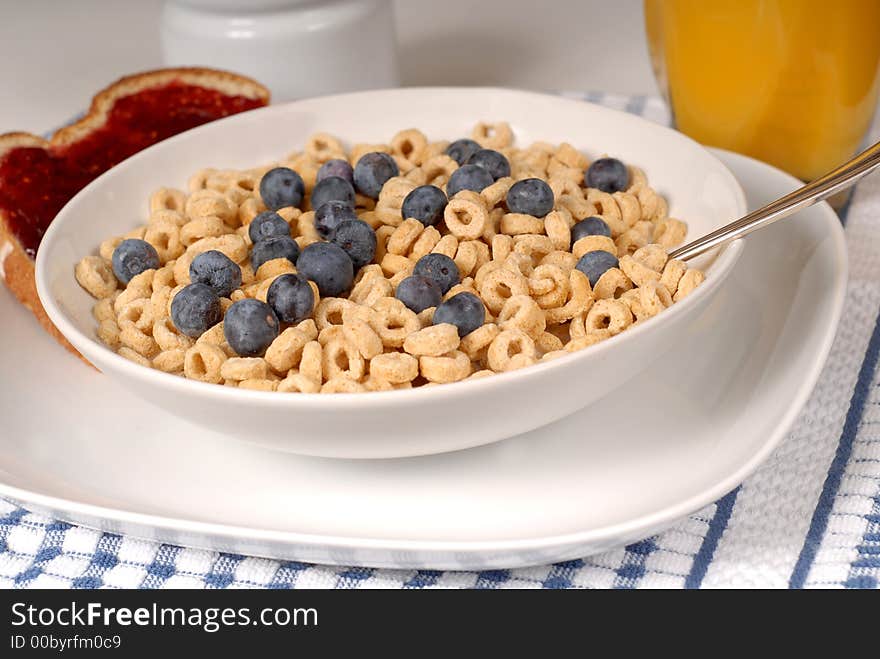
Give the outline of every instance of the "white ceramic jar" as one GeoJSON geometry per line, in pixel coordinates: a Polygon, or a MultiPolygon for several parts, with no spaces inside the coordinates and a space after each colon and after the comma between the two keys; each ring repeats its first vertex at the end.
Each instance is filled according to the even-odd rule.
{"type": "Polygon", "coordinates": [[[204,66],[225,69],[251,76],[269,87],[274,102],[355,90],[392,87],[399,85],[392,0],[168,0],[164,6],[161,22],[161,37],[164,60],[167,66],[204,66]]]}

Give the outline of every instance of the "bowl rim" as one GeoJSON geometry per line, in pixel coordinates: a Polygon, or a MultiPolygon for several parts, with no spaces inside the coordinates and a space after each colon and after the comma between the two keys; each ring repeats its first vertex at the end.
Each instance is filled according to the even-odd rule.
{"type": "MultiPolygon", "coordinates": [[[[48,316],[65,338],[99,369],[104,364],[123,375],[157,386],[169,387],[176,392],[214,396],[218,401],[250,403],[262,407],[289,406],[293,408],[314,406],[356,408],[363,406],[392,405],[413,400],[420,396],[441,399],[475,394],[494,385],[508,385],[536,374],[565,368],[579,360],[590,359],[631,341],[662,323],[671,321],[710,296],[724,282],[738,260],[745,244],[740,239],[715,249],[716,258],[705,271],[706,279],[694,292],[657,315],[599,343],[549,361],[541,361],[527,367],[483,378],[469,379],[449,384],[456,386],[415,387],[408,389],[327,394],[301,393],[286,396],[283,392],[249,390],[197,381],[137,364],[111,350],[97,339],[81,331],[55,301],[49,281],[47,249],[38,249],[35,265],[35,277],[38,296],[48,316]]],[[[388,95],[415,95],[429,93],[466,94],[505,94],[557,102],[564,105],[584,107],[669,135],[712,160],[727,181],[742,216],[747,210],[745,194],[739,182],[726,165],[710,151],[684,134],[636,115],[593,103],[557,95],[495,87],[411,87],[371,90],[316,97],[259,108],[207,123],[161,141],[137,153],[103,173],[77,193],[58,213],[42,238],[41,247],[51,244],[67,222],[74,221],[79,200],[103,186],[114,170],[130,166],[160,149],[171,149],[186,136],[196,132],[218,130],[218,126],[248,120],[258,113],[268,116],[285,113],[292,107],[327,101],[352,102],[363,96],[388,95]]]]}

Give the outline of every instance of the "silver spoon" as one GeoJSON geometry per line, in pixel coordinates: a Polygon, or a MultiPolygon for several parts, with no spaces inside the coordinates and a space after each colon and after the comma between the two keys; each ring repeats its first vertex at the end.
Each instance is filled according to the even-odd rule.
{"type": "Polygon", "coordinates": [[[840,191],[853,185],[859,180],[880,166],[880,141],[848,161],[817,179],[765,206],[739,219],[669,253],[670,258],[686,260],[699,255],[711,249],[747,235],[752,232],[765,227],[784,217],[788,216],[827,198],[840,191]]]}

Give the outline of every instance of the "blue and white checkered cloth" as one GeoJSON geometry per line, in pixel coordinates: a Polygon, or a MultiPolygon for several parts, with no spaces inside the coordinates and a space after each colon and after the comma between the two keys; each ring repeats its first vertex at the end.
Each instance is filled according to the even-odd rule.
{"type": "MultiPolygon", "coordinates": [[[[84,528],[41,517],[0,499],[0,588],[57,587],[159,588],[166,587],[221,588],[365,588],[511,588],[790,587],[877,588],[880,577],[880,383],[877,372],[880,344],[880,176],[860,183],[844,216],[851,263],[851,279],[840,328],[826,366],[811,397],[784,442],[755,474],[732,492],[663,533],[616,551],[568,562],[522,569],[458,572],[331,567],[258,558],[173,546],[84,528]]],[[[568,94],[642,115],[665,124],[669,115],[660,99],[599,94],[568,94]]]]}

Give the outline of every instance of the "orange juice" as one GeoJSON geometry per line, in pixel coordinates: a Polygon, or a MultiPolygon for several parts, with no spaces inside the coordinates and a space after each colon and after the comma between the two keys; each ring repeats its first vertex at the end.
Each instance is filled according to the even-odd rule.
{"type": "Polygon", "coordinates": [[[803,179],[813,179],[856,153],[871,121],[877,101],[880,64],[880,0],[645,0],[646,29],[656,75],[670,102],[676,127],[700,142],[744,153],[775,165],[803,179]]]}

